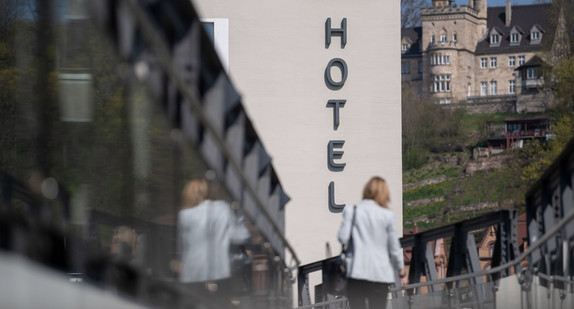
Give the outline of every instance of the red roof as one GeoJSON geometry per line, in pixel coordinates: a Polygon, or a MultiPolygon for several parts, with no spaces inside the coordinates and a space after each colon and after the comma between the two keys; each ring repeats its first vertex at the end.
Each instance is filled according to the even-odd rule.
{"type": "Polygon", "coordinates": [[[522,121],[544,120],[548,120],[550,118],[547,116],[543,115],[539,115],[537,116],[518,117],[509,117],[504,119],[505,122],[522,121]]]}

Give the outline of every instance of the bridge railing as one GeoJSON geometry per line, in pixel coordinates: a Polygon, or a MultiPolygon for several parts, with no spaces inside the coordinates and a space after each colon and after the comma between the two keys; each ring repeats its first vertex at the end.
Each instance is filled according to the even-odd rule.
{"type": "MultiPolygon", "coordinates": [[[[548,275],[540,272],[540,268],[530,263],[523,269],[519,266],[530,260],[535,253],[564,231],[568,224],[574,222],[574,210],[566,215],[525,251],[515,258],[502,265],[488,269],[425,282],[413,283],[403,287],[395,287],[390,289],[391,295],[388,307],[395,309],[400,308],[574,308],[574,278],[570,276],[548,275]],[[473,280],[481,279],[487,277],[485,282],[473,284],[473,280]],[[517,273],[511,274],[513,269],[517,269],[517,273]],[[428,292],[413,293],[415,290],[428,292]]],[[[328,300],[300,306],[298,309],[305,309],[318,308],[331,309],[348,308],[348,303],[345,297],[331,295],[328,300]]],[[[306,270],[320,269],[321,260],[306,270]]]]}
{"type": "Polygon", "coordinates": [[[572,306],[562,307],[564,302],[574,306],[574,278],[571,276],[548,275],[541,273],[539,267],[529,263],[526,268],[513,275],[503,277],[503,273],[508,273],[514,268],[531,259],[532,255],[545,246],[564,230],[568,224],[574,222],[574,210],[570,212],[525,251],[516,258],[502,265],[486,270],[425,282],[410,284],[406,287],[390,289],[393,295],[391,300],[392,308],[457,308],[461,306],[475,308],[496,308],[497,303],[503,308],[572,308],[572,306]],[[410,295],[409,290],[430,286],[440,284],[443,288],[438,292],[415,295],[410,295]],[[473,286],[465,284],[470,280],[486,276],[490,279],[483,284],[473,286]],[[486,297],[487,302],[476,303],[476,293],[481,293],[485,296],[492,296],[491,300],[486,297]],[[508,291],[512,286],[520,287],[520,291],[508,291]],[[541,290],[547,294],[545,299],[540,297],[540,291],[535,290],[541,290]],[[456,285],[458,288],[448,288],[456,285]]]}

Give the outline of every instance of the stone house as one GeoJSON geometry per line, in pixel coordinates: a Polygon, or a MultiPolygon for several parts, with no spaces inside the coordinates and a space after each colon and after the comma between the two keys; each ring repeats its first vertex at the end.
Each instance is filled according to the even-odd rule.
{"type": "Polygon", "coordinates": [[[469,4],[458,7],[452,0],[432,0],[432,7],[421,9],[421,27],[402,28],[401,41],[402,62],[401,71],[403,88],[410,87],[421,96],[440,104],[458,104],[465,107],[470,113],[497,112],[540,112],[546,109],[547,98],[543,87],[543,68],[548,61],[542,52],[553,36],[550,32],[549,16],[551,4],[522,5],[512,6],[509,1],[503,7],[487,7],[487,0],[469,0],[469,4]]]}
{"type": "MultiPolygon", "coordinates": [[[[492,267],[492,258],[496,241],[497,234],[496,227],[493,225],[486,228],[483,233],[481,241],[477,245],[477,247],[481,269],[484,270],[488,269],[492,267]]],[[[528,243],[527,238],[527,220],[526,213],[525,213],[517,217],[517,240],[520,253],[524,252],[527,248],[528,243]]],[[[523,260],[520,264],[524,268],[527,264],[527,260],[523,260]]]]}

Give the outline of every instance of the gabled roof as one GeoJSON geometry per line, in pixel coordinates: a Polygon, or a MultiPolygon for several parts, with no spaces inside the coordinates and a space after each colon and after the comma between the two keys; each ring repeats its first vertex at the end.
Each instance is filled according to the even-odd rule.
{"type": "Polygon", "coordinates": [[[524,34],[525,33],[520,26],[517,26],[515,25],[509,28],[511,28],[510,32],[511,31],[515,29],[516,29],[517,32],[521,34],[524,34]]]}
{"type": "Polygon", "coordinates": [[[407,51],[402,54],[402,56],[421,56],[420,44],[422,39],[422,27],[413,27],[411,28],[401,28],[401,40],[406,38],[412,42],[410,47],[407,51]]]}
{"type": "Polygon", "coordinates": [[[531,28],[531,29],[535,27],[543,33],[544,33],[546,32],[543,27],[537,24],[534,24],[531,28]]]}
{"type": "Polygon", "coordinates": [[[539,57],[538,56],[534,56],[528,61],[522,65],[515,69],[516,70],[520,70],[524,68],[531,67],[538,67],[542,66],[546,64],[546,62],[539,57]]]}
{"type": "Polygon", "coordinates": [[[503,30],[495,26],[490,30],[490,34],[493,34],[493,32],[497,32],[498,34],[503,35],[505,34],[503,30]]]}
{"type": "MultiPolygon", "coordinates": [[[[541,48],[540,44],[530,45],[530,37],[527,35],[523,36],[519,44],[510,45],[510,32],[514,26],[523,33],[523,29],[530,29],[535,25],[541,29],[550,29],[548,22],[548,14],[552,4],[536,4],[534,5],[516,5],[511,7],[511,24],[506,27],[506,9],[504,6],[498,7],[489,7],[487,13],[487,34],[495,27],[499,32],[505,33],[502,37],[499,45],[491,47],[489,40],[482,40],[478,42],[476,49],[476,54],[488,54],[501,53],[522,52],[537,51],[541,48]]],[[[543,36],[542,41],[548,38],[543,36]]]]}

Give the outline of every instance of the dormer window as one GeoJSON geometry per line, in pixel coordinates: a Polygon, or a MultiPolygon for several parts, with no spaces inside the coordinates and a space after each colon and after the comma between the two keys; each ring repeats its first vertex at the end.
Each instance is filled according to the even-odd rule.
{"type": "Polygon", "coordinates": [[[537,31],[533,32],[532,33],[532,39],[533,41],[538,40],[540,40],[540,33],[537,31]]]}
{"type": "Polygon", "coordinates": [[[511,29],[510,34],[510,45],[519,45],[522,38],[523,33],[524,33],[520,27],[516,26],[515,26],[511,29]]]}
{"type": "Polygon", "coordinates": [[[495,27],[491,29],[490,34],[490,45],[491,47],[495,47],[500,46],[501,39],[503,32],[502,32],[498,29],[495,27]]]}
{"type": "Polygon", "coordinates": [[[498,45],[500,43],[499,36],[498,34],[492,34],[491,37],[491,45],[498,45]]]}
{"type": "Polygon", "coordinates": [[[534,25],[530,30],[530,44],[539,44],[541,43],[541,39],[544,32],[544,30],[538,25],[534,25]]]}

